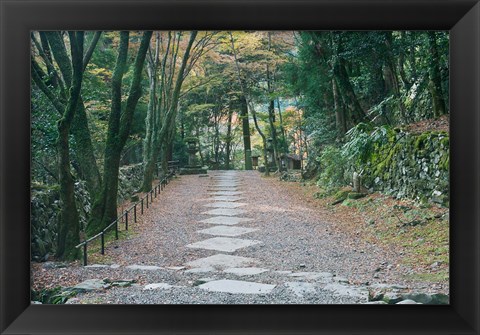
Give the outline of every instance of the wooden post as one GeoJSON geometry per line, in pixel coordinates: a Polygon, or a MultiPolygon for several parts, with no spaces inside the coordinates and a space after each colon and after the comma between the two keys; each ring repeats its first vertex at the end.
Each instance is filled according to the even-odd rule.
{"type": "Polygon", "coordinates": [[[87,264],[87,243],[84,243],[83,248],[83,265],[86,266],[87,264]]]}

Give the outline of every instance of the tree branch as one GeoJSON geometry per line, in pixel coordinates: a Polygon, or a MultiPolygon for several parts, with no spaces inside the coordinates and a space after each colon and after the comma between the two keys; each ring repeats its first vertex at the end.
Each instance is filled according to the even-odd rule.
{"type": "Polygon", "coordinates": [[[96,31],[87,51],[84,56],[83,61],[83,70],[84,72],[92,56],[98,42],[101,36],[102,32],[103,31],[96,31]]]}

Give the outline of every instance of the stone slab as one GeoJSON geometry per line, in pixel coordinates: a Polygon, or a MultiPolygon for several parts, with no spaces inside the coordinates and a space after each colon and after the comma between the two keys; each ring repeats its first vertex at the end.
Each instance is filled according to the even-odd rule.
{"type": "Polygon", "coordinates": [[[83,282],[76,285],[72,288],[79,290],[91,291],[104,289],[106,286],[105,282],[101,279],[88,279],[83,282]]]}
{"type": "Polygon", "coordinates": [[[213,185],[209,186],[212,187],[237,187],[243,185],[242,183],[236,182],[218,182],[213,185]]]}
{"type": "Polygon", "coordinates": [[[239,179],[231,178],[213,178],[213,182],[218,184],[231,183],[240,183],[243,182],[239,179]]]}
{"type": "Polygon", "coordinates": [[[239,180],[241,179],[241,176],[235,174],[231,174],[229,175],[215,175],[211,176],[212,179],[219,180],[230,180],[234,179],[239,180]]]}
{"type": "Polygon", "coordinates": [[[192,248],[205,249],[209,250],[213,250],[225,252],[233,252],[239,249],[254,245],[260,243],[260,241],[233,238],[223,237],[216,237],[197,242],[187,245],[187,247],[192,248]]]}
{"type": "Polygon", "coordinates": [[[421,304],[423,303],[419,303],[413,300],[407,299],[408,300],[403,300],[395,304],[421,304]]]}
{"type": "Polygon", "coordinates": [[[329,282],[333,280],[333,274],[326,272],[296,272],[298,273],[294,273],[288,274],[289,277],[293,277],[298,278],[309,280],[318,280],[324,282],[329,282]]]}
{"type": "Polygon", "coordinates": [[[238,236],[252,232],[258,230],[258,229],[242,227],[236,227],[219,225],[214,227],[197,231],[198,232],[204,234],[206,234],[218,236],[226,236],[233,237],[238,236]]]}
{"type": "Polygon", "coordinates": [[[203,273],[214,272],[216,271],[215,268],[211,267],[205,267],[203,268],[193,268],[185,271],[185,273],[203,273]]]}
{"type": "Polygon", "coordinates": [[[323,289],[333,292],[335,294],[343,296],[347,296],[357,298],[359,298],[366,301],[367,303],[368,299],[369,293],[367,289],[363,287],[357,287],[349,285],[345,285],[338,283],[333,283],[326,285],[323,289]]]}
{"type": "Polygon", "coordinates": [[[222,208],[235,208],[247,205],[247,203],[243,203],[227,202],[215,202],[213,203],[206,204],[203,206],[207,207],[222,208]]]}
{"type": "Polygon", "coordinates": [[[316,291],[313,284],[306,282],[288,282],[284,284],[298,297],[302,297],[306,294],[312,294],[316,293],[316,291]]]}
{"type": "Polygon", "coordinates": [[[152,283],[154,284],[149,284],[144,287],[143,290],[147,290],[162,289],[169,289],[173,287],[172,285],[165,283],[152,283]]]}
{"type": "Polygon", "coordinates": [[[243,218],[231,216],[216,216],[208,219],[201,220],[200,222],[213,224],[228,225],[235,225],[239,223],[244,222],[253,221],[253,219],[249,218],[243,218]]]}
{"type": "Polygon", "coordinates": [[[270,293],[275,287],[275,285],[244,281],[232,280],[227,280],[223,279],[223,280],[210,281],[210,282],[200,285],[199,287],[205,290],[209,291],[218,292],[222,292],[238,294],[263,294],[270,293]]]}
{"type": "Polygon", "coordinates": [[[289,270],[278,270],[276,271],[275,272],[275,273],[285,275],[285,274],[289,274],[293,272],[289,270]]]}
{"type": "Polygon", "coordinates": [[[239,268],[229,268],[224,270],[223,272],[228,273],[234,274],[240,276],[244,276],[255,275],[263,273],[269,271],[269,270],[264,268],[250,267],[243,267],[239,268]]]}
{"type": "Polygon", "coordinates": [[[211,186],[207,187],[207,191],[210,192],[235,192],[240,191],[241,185],[230,185],[232,186],[224,185],[218,185],[216,186],[211,186]]]}
{"type": "Polygon", "coordinates": [[[207,188],[207,191],[210,192],[235,192],[239,191],[238,187],[229,187],[223,186],[221,187],[211,187],[207,188]]]}
{"type": "Polygon", "coordinates": [[[217,196],[215,197],[209,198],[209,200],[218,201],[230,202],[234,202],[245,198],[237,196],[217,196]]]}
{"type": "Polygon", "coordinates": [[[216,196],[233,196],[243,194],[243,192],[239,191],[217,191],[213,192],[210,192],[209,195],[216,196]]]}
{"type": "Polygon", "coordinates": [[[170,266],[165,268],[168,268],[166,269],[175,270],[182,270],[186,268],[183,266],[170,266]]]}
{"type": "Polygon", "coordinates": [[[87,265],[83,267],[85,268],[108,268],[112,267],[110,265],[100,264],[93,264],[91,265],[87,265]]]}
{"type": "Polygon", "coordinates": [[[187,263],[186,265],[195,268],[207,268],[209,267],[217,269],[255,265],[257,262],[257,260],[253,258],[237,256],[221,254],[217,254],[215,255],[195,260],[187,263]]]}
{"type": "Polygon", "coordinates": [[[159,270],[163,268],[157,266],[143,265],[139,265],[136,264],[132,265],[126,266],[126,268],[134,270],[159,270]]]}
{"type": "Polygon", "coordinates": [[[216,209],[210,210],[206,212],[202,212],[201,214],[212,215],[233,216],[243,214],[247,212],[247,210],[237,209],[230,209],[222,208],[218,208],[216,209]]]}

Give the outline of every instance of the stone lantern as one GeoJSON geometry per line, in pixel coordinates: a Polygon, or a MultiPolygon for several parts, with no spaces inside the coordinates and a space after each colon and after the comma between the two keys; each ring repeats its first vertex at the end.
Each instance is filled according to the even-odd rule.
{"type": "Polygon", "coordinates": [[[276,169],[276,163],[274,157],[273,139],[272,138],[268,138],[267,141],[267,158],[269,167],[271,171],[275,171],[276,169]]]}
{"type": "Polygon", "coordinates": [[[198,159],[197,161],[196,153],[198,152],[198,148],[197,139],[193,138],[187,138],[186,141],[187,147],[187,151],[189,155],[188,160],[188,167],[192,168],[196,167],[200,167],[198,164],[198,159]]]}
{"type": "Polygon", "coordinates": [[[251,157],[252,161],[252,165],[253,169],[257,169],[259,161],[259,155],[252,155],[251,157]]]}
{"type": "Polygon", "coordinates": [[[208,170],[203,169],[196,155],[199,150],[198,139],[193,137],[185,138],[186,148],[188,155],[188,165],[184,167],[184,168],[180,170],[180,174],[206,174],[208,170]]]}

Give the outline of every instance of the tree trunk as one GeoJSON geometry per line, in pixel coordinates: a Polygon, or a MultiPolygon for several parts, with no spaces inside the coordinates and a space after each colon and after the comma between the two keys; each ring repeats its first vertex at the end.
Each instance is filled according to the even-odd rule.
{"type": "Polygon", "coordinates": [[[342,97],[345,104],[348,108],[350,112],[350,118],[354,125],[367,120],[366,114],[360,105],[357,98],[352,85],[349,79],[345,66],[344,62],[341,58],[337,58],[333,71],[335,79],[342,97]]]}
{"type": "Polygon", "coordinates": [[[277,135],[274,122],[274,100],[270,100],[268,108],[268,117],[269,123],[272,139],[273,153],[274,153],[273,157],[273,161],[275,164],[277,169],[281,169],[280,159],[280,155],[278,150],[278,146],[277,135]]]}
{"type": "MultiPolygon", "coordinates": [[[[161,106],[159,104],[156,114],[163,117],[158,116],[157,123],[157,129],[154,134],[151,149],[151,155],[148,161],[144,163],[145,167],[144,172],[142,190],[147,191],[151,189],[151,184],[153,180],[153,174],[155,170],[155,166],[161,153],[161,151],[165,141],[168,141],[168,133],[171,128],[174,127],[181,87],[185,78],[185,73],[191,50],[198,32],[193,30],[190,34],[190,38],[185,50],[175,83],[173,80],[174,68],[170,69],[171,73],[167,75],[165,68],[167,61],[168,52],[170,44],[168,44],[167,52],[162,63],[162,70],[161,74],[162,78],[161,90],[168,92],[171,99],[167,102],[163,101],[161,106]],[[164,78],[168,75],[169,79],[164,78]]],[[[174,56],[176,60],[176,52],[174,52],[174,56]]]]}
{"type": "Polygon", "coordinates": [[[100,189],[101,185],[101,178],[96,161],[90,131],[88,127],[88,122],[84,104],[82,98],[80,97],[76,112],[73,119],[71,130],[70,130],[74,137],[75,141],[75,151],[79,159],[78,162],[81,173],[86,182],[86,185],[91,199],[93,200],[100,189]]]}
{"type": "Polygon", "coordinates": [[[258,132],[262,139],[263,147],[263,155],[265,168],[265,172],[264,175],[269,177],[270,173],[270,168],[268,160],[267,146],[267,142],[266,137],[259,127],[256,116],[255,110],[252,109],[252,115],[257,132],[258,132]]]}
{"type": "MultiPolygon", "coordinates": [[[[219,122],[220,124],[219,106],[217,106],[214,110],[214,138],[213,142],[214,146],[214,157],[215,163],[214,167],[215,169],[219,169],[219,163],[220,139],[219,122]]],[[[199,137],[198,140],[200,140],[199,137]]]]}
{"type": "Polygon", "coordinates": [[[59,135],[58,140],[59,168],[60,192],[61,209],[58,227],[57,246],[56,256],[61,259],[71,260],[79,257],[79,250],[74,247],[79,243],[79,217],[75,201],[74,186],[74,182],[71,173],[70,165],[69,144],[68,138],[71,124],[78,105],[83,77],[83,54],[84,32],[69,32],[72,59],[73,71],[70,89],[70,95],[66,109],[58,123],[58,131],[59,135]]]}
{"type": "Polygon", "coordinates": [[[429,86],[432,98],[433,103],[433,107],[434,117],[438,117],[442,115],[446,114],[446,106],[442,91],[441,78],[439,60],[438,48],[436,40],[436,35],[434,31],[428,31],[428,40],[430,49],[432,54],[430,59],[429,66],[429,75],[430,81],[429,86]]]}
{"type": "Polygon", "coordinates": [[[392,41],[392,32],[385,32],[385,41],[387,49],[386,56],[386,65],[390,74],[392,93],[396,97],[398,109],[399,109],[402,120],[405,124],[409,122],[409,118],[407,114],[406,109],[401,96],[400,87],[398,78],[397,69],[395,63],[392,48],[393,50],[392,41]]]}
{"type": "Polygon", "coordinates": [[[250,133],[248,113],[248,106],[247,101],[245,96],[240,96],[240,117],[242,121],[242,130],[243,134],[244,152],[245,166],[245,170],[253,170],[251,155],[251,144],[250,133]]]}
{"type": "Polygon", "coordinates": [[[251,170],[253,169],[251,157],[251,151],[250,132],[248,114],[248,109],[247,92],[242,81],[238,60],[233,37],[232,33],[230,31],[230,37],[237,73],[237,77],[240,87],[242,91],[242,95],[240,98],[240,117],[242,121],[242,125],[244,148],[245,170],[251,170]]]}
{"type": "MultiPolygon", "coordinates": [[[[275,164],[277,169],[280,170],[281,168],[279,148],[278,143],[277,136],[277,132],[275,126],[275,113],[274,100],[273,98],[269,101],[268,112],[268,117],[271,135],[273,148],[273,161],[275,164]]],[[[268,94],[272,97],[274,93],[273,82],[273,77],[270,71],[270,67],[267,62],[266,72],[267,76],[267,84],[268,94]]],[[[268,32],[268,51],[272,50],[271,49],[271,32],[268,32]]]]}
{"type": "Polygon", "coordinates": [[[88,226],[87,232],[94,234],[104,228],[117,218],[117,208],[118,180],[120,160],[121,154],[129,134],[134,112],[138,101],[141,95],[141,83],[142,71],[152,32],[148,31],[144,32],[139,49],[134,62],[134,71],[128,97],[122,114],[122,94],[121,89],[123,76],[125,72],[128,52],[129,36],[129,32],[123,31],[120,34],[119,54],[112,78],[112,101],[105,152],[103,187],[100,197],[94,206],[97,209],[92,211],[95,215],[88,226]]]}
{"type": "Polygon", "coordinates": [[[225,165],[225,169],[229,170],[230,168],[230,157],[231,153],[232,127],[232,122],[233,112],[231,108],[229,108],[228,115],[227,129],[226,144],[226,152],[225,165]]]}
{"type": "Polygon", "coordinates": [[[280,101],[278,97],[277,99],[277,105],[279,116],[279,124],[282,137],[282,141],[283,149],[284,153],[288,153],[288,146],[286,138],[285,129],[283,123],[283,119],[281,110],[280,105],[280,101]]]}
{"type": "MultiPolygon", "coordinates": [[[[44,77],[49,78],[48,82],[56,89],[60,89],[60,95],[55,103],[53,100],[54,96],[49,94],[49,88],[36,80],[38,78],[33,75],[34,80],[56,107],[59,112],[63,113],[62,107],[58,104],[65,104],[68,99],[67,93],[64,85],[70,85],[72,77],[72,65],[68,56],[64,42],[59,32],[40,32],[41,46],[37,45],[39,52],[44,59],[49,75],[44,77]],[[63,78],[63,83],[53,65],[52,53],[54,55],[63,78]]],[[[78,157],[78,164],[76,168],[80,175],[86,182],[87,188],[92,200],[100,188],[101,178],[96,161],[83,100],[80,94],[76,112],[74,114],[70,131],[73,135],[75,140],[75,151],[78,157]]],[[[83,59],[83,70],[84,72],[101,35],[101,32],[96,32],[83,59]]],[[[37,74],[41,71],[37,66],[37,74]]]]}
{"type": "Polygon", "coordinates": [[[156,160],[152,159],[154,138],[157,134],[156,120],[158,108],[157,101],[157,78],[159,57],[160,37],[158,31],[156,34],[155,51],[153,56],[150,49],[147,63],[148,67],[147,66],[149,81],[149,99],[145,121],[145,136],[143,144],[143,164],[144,168],[143,179],[141,190],[147,192],[150,190],[153,180],[153,176],[156,169],[156,160]]]}
{"type": "Polygon", "coordinates": [[[338,88],[334,79],[332,79],[332,89],[334,101],[334,105],[336,120],[337,136],[337,140],[341,141],[344,137],[347,130],[346,125],[344,111],[343,107],[340,101],[338,92],[338,88]]]}

